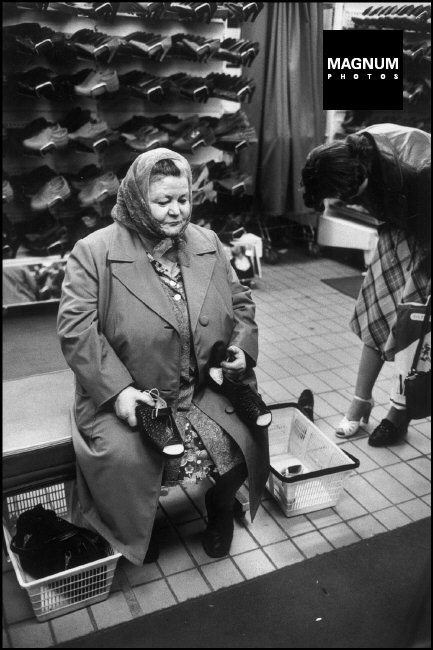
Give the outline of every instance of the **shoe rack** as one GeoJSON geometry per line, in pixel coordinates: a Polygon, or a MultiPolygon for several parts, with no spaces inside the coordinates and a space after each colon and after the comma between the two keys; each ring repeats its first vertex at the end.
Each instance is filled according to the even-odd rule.
{"type": "MultiPolygon", "coordinates": [[[[345,138],[348,134],[353,133],[373,124],[389,122],[418,128],[431,133],[431,4],[418,2],[411,5],[404,3],[359,2],[343,3],[334,3],[334,11],[332,29],[354,30],[359,29],[366,30],[403,29],[403,109],[394,111],[359,111],[348,108],[344,110],[327,111],[326,136],[327,141],[345,138]]],[[[322,246],[356,248],[364,252],[365,265],[368,265],[378,240],[377,229],[379,222],[358,205],[349,206],[341,205],[336,202],[327,201],[325,211],[319,220],[318,231],[318,243],[322,246]]]]}
{"type": "MultiPolygon", "coordinates": [[[[22,129],[39,117],[56,124],[73,109],[89,110],[96,120],[103,120],[114,130],[136,115],[152,119],[169,114],[184,120],[193,116],[216,118],[239,111],[244,100],[238,102],[210,96],[206,101],[192,101],[183,97],[155,102],[123,92],[105,92],[89,96],[77,95],[68,101],[52,101],[43,96],[33,97],[9,92],[8,77],[14,77],[38,66],[48,67],[58,75],[73,75],[85,69],[115,70],[119,78],[134,69],[163,78],[182,72],[195,77],[205,77],[211,73],[242,77],[243,68],[213,57],[195,61],[182,58],[165,56],[161,61],[138,57],[105,63],[78,57],[73,60],[49,62],[42,55],[35,57],[23,67],[22,63],[8,60],[3,69],[3,140],[8,129],[22,129]]],[[[223,41],[230,38],[237,39],[241,38],[240,22],[217,17],[207,21],[144,18],[142,14],[124,11],[127,5],[171,4],[167,3],[105,3],[118,5],[115,15],[108,18],[103,12],[91,16],[70,14],[54,10],[55,5],[79,5],[90,7],[104,3],[3,3],[3,27],[25,23],[37,23],[69,37],[79,30],[88,29],[122,39],[127,35],[141,30],[167,38],[180,33],[223,41]]],[[[103,137],[91,150],[80,150],[70,146],[63,148],[15,155],[6,149],[2,171],[10,176],[30,173],[46,164],[59,175],[76,175],[87,166],[94,165],[106,172],[114,172],[120,181],[129,166],[140,152],[130,150],[120,141],[105,141],[103,137]]],[[[188,153],[181,151],[194,167],[208,163],[222,163],[236,170],[238,154],[205,144],[188,153]]],[[[28,221],[37,222],[41,214],[15,205],[13,200],[3,201],[3,211],[12,226],[28,221]]],[[[60,226],[75,209],[71,197],[60,198],[46,210],[60,226]]],[[[90,207],[101,217],[101,226],[111,222],[110,213],[116,198],[114,193],[105,200],[99,201],[90,207]]],[[[16,266],[27,261],[35,264],[38,258],[27,254],[19,249],[17,258],[4,260],[4,268],[16,266]]],[[[63,249],[59,256],[41,257],[40,262],[58,260],[68,255],[63,249]]],[[[219,202],[219,190],[210,194],[214,201],[219,202]]],[[[245,183],[242,190],[249,194],[245,183]]]]}
{"type": "Polygon", "coordinates": [[[390,122],[418,128],[431,133],[431,4],[420,2],[410,4],[399,2],[392,2],[385,4],[381,2],[365,2],[343,3],[334,3],[333,29],[355,30],[353,29],[372,30],[396,29],[403,30],[403,75],[403,109],[394,111],[357,111],[348,106],[346,110],[328,111],[326,133],[328,141],[343,138],[348,134],[375,123],[390,122]]]}

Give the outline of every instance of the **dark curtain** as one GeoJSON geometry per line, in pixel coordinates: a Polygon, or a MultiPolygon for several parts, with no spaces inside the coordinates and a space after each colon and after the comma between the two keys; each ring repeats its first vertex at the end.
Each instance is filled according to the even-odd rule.
{"type": "Polygon", "coordinates": [[[259,139],[255,173],[256,202],[263,216],[286,216],[302,222],[302,213],[309,212],[304,208],[300,186],[301,171],[308,153],[311,149],[324,141],[325,129],[325,113],[322,108],[322,51],[323,3],[267,3],[255,26],[243,31],[243,36],[259,41],[261,50],[251,74],[256,80],[257,87],[252,106],[247,108],[251,121],[256,127],[259,139]]]}

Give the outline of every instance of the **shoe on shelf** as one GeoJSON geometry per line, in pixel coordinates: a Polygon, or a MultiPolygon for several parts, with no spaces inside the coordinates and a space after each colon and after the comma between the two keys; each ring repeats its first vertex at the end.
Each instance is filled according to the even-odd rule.
{"type": "Polygon", "coordinates": [[[354,396],[353,399],[359,402],[357,410],[359,414],[358,420],[349,420],[346,416],[342,419],[335,432],[337,437],[342,438],[349,438],[355,435],[364,424],[368,424],[370,414],[374,404],[374,398],[365,399],[354,396]]]}
{"type": "Polygon", "coordinates": [[[298,399],[297,404],[308,418],[314,423],[314,397],[312,391],[308,389],[304,389],[298,399]]]}
{"type": "Polygon", "coordinates": [[[79,95],[91,96],[95,97],[105,93],[111,93],[116,92],[119,88],[119,79],[116,70],[107,68],[100,70],[92,70],[82,83],[74,86],[75,93],[79,95]]]}
{"type": "Polygon", "coordinates": [[[216,508],[213,497],[215,488],[211,487],[205,494],[205,502],[208,520],[206,529],[203,535],[202,542],[203,547],[206,553],[209,557],[216,558],[222,557],[228,554],[232,542],[234,530],[234,514],[232,509],[222,510],[216,508]]]}
{"type": "Polygon", "coordinates": [[[136,408],[137,426],[142,435],[145,442],[149,443],[153,448],[164,456],[170,458],[179,458],[184,454],[185,450],[182,438],[178,429],[171,410],[166,403],[157,393],[152,390],[147,392],[154,398],[154,405],[151,406],[143,402],[137,402],[136,408]]]}
{"type": "Polygon", "coordinates": [[[129,133],[125,132],[121,134],[127,146],[135,151],[141,152],[145,152],[158,147],[166,147],[169,143],[169,136],[167,132],[150,126],[143,126],[133,133],[129,133]]]}
{"type": "Polygon", "coordinates": [[[111,170],[98,177],[90,181],[78,194],[78,200],[81,206],[86,207],[99,202],[110,196],[117,194],[118,189],[120,185],[118,178],[111,170]]]}
{"type": "Polygon", "coordinates": [[[368,445],[375,447],[384,447],[398,443],[403,439],[407,432],[408,428],[408,422],[404,422],[401,426],[397,426],[385,417],[370,435],[368,441],[368,445]]]}
{"type": "Polygon", "coordinates": [[[56,176],[45,184],[36,194],[31,197],[30,205],[32,210],[37,211],[42,211],[54,205],[58,201],[63,201],[70,197],[71,193],[71,190],[66,180],[63,176],[56,176]]]}
{"type": "Polygon", "coordinates": [[[58,124],[52,124],[47,126],[34,136],[24,139],[22,143],[26,149],[43,153],[51,149],[60,149],[64,148],[68,145],[69,139],[67,130],[58,124]]]}

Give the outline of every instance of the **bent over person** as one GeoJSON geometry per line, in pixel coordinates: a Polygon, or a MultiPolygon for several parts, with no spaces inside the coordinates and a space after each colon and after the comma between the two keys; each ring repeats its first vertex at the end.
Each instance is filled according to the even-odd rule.
{"type": "Polygon", "coordinates": [[[138,565],[158,558],[157,539],[152,533],[161,487],[213,476],[216,482],[206,493],[207,525],[203,535],[203,547],[211,558],[228,554],[233,536],[233,510],[236,492],[248,476],[251,520],[255,516],[270,468],[267,430],[255,436],[236,414],[227,397],[211,389],[207,381],[208,359],[216,342],[230,349],[230,359],[221,364],[227,377],[249,385],[257,395],[254,371],[258,352],[258,337],[254,306],[249,289],[239,283],[216,233],[191,223],[191,168],[183,156],[161,147],[136,157],[121,184],[113,214],[114,223],[77,242],[68,260],[58,315],[58,330],[63,353],[76,378],[75,415],[78,430],[72,434],[77,460],[77,482],[80,516],[131,562],[138,565]],[[149,406],[157,417],[155,396],[172,414],[171,423],[181,437],[185,453],[169,459],[148,443],[137,423],[137,404],[149,406]]]}

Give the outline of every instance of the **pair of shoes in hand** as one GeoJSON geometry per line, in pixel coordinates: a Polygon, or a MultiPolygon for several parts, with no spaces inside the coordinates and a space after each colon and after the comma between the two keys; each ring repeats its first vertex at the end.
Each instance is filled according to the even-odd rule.
{"type": "Polygon", "coordinates": [[[154,449],[167,458],[180,458],[185,452],[183,441],[170,408],[165,401],[159,395],[157,389],[152,389],[149,393],[154,400],[153,406],[143,402],[137,402],[136,410],[137,424],[138,428],[146,442],[154,449]]]}
{"type": "Polygon", "coordinates": [[[265,430],[271,424],[272,418],[272,413],[260,397],[249,384],[245,384],[241,382],[230,379],[224,374],[220,365],[223,360],[230,360],[230,354],[222,343],[218,342],[213,346],[210,357],[208,375],[208,383],[215,391],[224,395],[232,404],[239,418],[254,432],[260,432],[265,430]]]}

